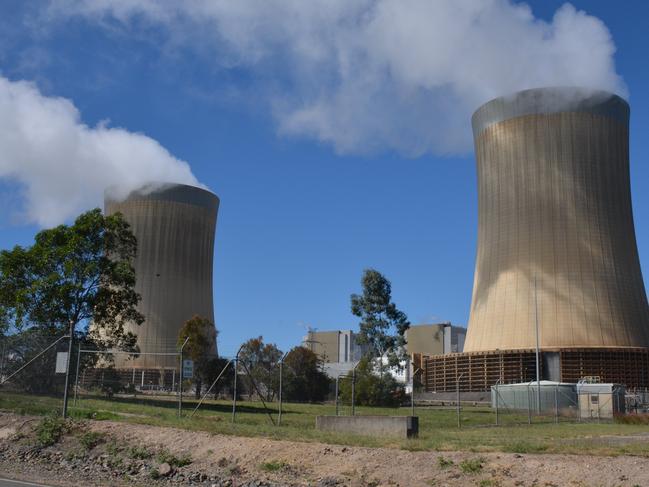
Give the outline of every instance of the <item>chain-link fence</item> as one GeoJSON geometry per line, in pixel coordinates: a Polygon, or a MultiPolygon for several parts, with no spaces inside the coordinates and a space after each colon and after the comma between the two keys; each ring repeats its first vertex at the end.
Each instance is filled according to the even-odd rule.
{"type": "Polygon", "coordinates": [[[51,332],[29,330],[19,334],[3,337],[0,344],[0,380],[3,392],[23,392],[36,395],[44,394],[59,395],[63,393],[65,367],[60,366],[66,356],[68,341],[67,336],[51,332]]]}
{"type": "Polygon", "coordinates": [[[318,403],[317,415],[438,415],[451,427],[579,422],[606,422],[629,412],[639,413],[648,412],[649,394],[647,390],[626,391],[619,385],[582,383],[578,384],[549,383],[496,384],[487,392],[479,394],[462,391],[458,385],[457,391],[440,394],[433,400],[427,400],[424,394],[402,396],[389,407],[365,406],[363,393],[359,394],[358,380],[353,369],[330,380],[317,390],[308,377],[303,377],[295,364],[284,364],[284,358],[267,366],[255,366],[237,355],[232,357],[201,357],[190,360],[177,348],[144,353],[99,350],[81,337],[76,338],[71,356],[66,357],[70,338],[60,333],[30,330],[0,339],[0,403],[3,408],[23,411],[62,410],[66,369],[69,361],[70,377],[70,406],[72,414],[101,411],[114,414],[145,414],[145,410],[160,415],[204,418],[214,413],[225,414],[232,422],[247,421],[246,414],[267,415],[267,424],[281,425],[297,409],[296,404],[318,403]]]}

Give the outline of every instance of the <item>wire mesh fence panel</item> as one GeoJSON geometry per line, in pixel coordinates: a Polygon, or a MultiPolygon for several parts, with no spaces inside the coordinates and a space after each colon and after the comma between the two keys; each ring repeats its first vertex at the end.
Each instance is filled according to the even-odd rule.
{"type": "Polygon", "coordinates": [[[4,407],[26,411],[41,412],[45,410],[54,410],[61,411],[67,364],[68,337],[59,333],[31,329],[8,336],[2,337],[0,344],[0,407],[4,407]]]}
{"type": "Polygon", "coordinates": [[[182,411],[192,411],[200,400],[206,401],[231,397],[232,371],[215,384],[214,380],[229,360],[208,356],[191,359],[180,356],[180,352],[170,351],[139,353],[85,349],[81,348],[77,352],[77,359],[79,366],[74,373],[74,394],[73,407],[81,408],[100,407],[130,412],[129,404],[146,405],[162,408],[171,414],[180,415],[182,411]],[[111,401],[120,407],[107,405],[105,401],[111,401]]]}

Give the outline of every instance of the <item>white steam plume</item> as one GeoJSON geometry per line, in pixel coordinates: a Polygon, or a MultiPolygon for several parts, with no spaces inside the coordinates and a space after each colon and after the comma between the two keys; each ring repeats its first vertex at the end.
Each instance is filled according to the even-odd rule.
{"type": "Polygon", "coordinates": [[[470,116],[477,107],[491,98],[524,89],[542,86],[572,85],[608,90],[626,96],[625,85],[615,70],[613,56],[615,47],[607,28],[600,20],[565,3],[548,23],[535,17],[528,5],[505,0],[74,0],[51,0],[48,12],[52,19],[79,16],[91,21],[140,29],[143,25],[162,28],[172,43],[193,43],[202,54],[207,46],[214,64],[225,68],[236,66],[253,70],[261,80],[282,80],[282,94],[262,83],[254,87],[265,92],[281,133],[309,136],[334,145],[338,152],[368,152],[388,149],[414,156],[432,152],[438,154],[465,152],[471,148],[470,116]]]}
{"type": "Polygon", "coordinates": [[[110,185],[118,185],[121,196],[149,181],[170,181],[198,185],[187,163],[175,158],[156,141],[144,135],[100,124],[93,128],[81,123],[79,112],[70,100],[60,98],[48,97],[41,94],[35,85],[22,81],[13,82],[0,75],[0,177],[18,182],[23,192],[25,219],[43,226],[55,225],[93,206],[101,206],[104,188],[110,185]]]}

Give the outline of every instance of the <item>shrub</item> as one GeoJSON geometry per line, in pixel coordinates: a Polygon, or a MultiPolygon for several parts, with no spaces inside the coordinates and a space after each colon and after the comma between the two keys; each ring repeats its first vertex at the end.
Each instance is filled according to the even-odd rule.
{"type": "Polygon", "coordinates": [[[35,428],[37,443],[40,447],[45,447],[50,446],[58,442],[64,433],[68,432],[70,428],[69,424],[64,419],[53,416],[45,416],[35,428]]]}

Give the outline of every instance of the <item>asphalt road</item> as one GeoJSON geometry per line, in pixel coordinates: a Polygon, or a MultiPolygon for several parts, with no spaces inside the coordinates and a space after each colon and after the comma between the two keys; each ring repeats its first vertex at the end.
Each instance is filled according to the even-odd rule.
{"type": "Polygon", "coordinates": [[[5,479],[0,477],[0,487],[49,487],[44,484],[40,484],[21,481],[5,479]]]}

